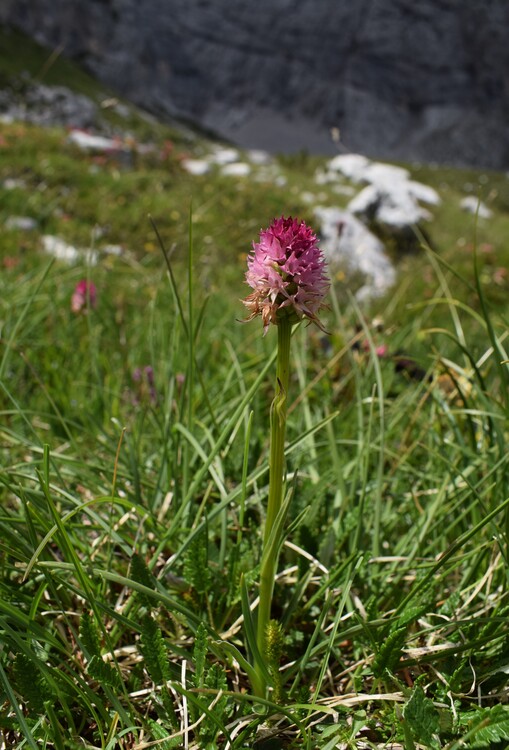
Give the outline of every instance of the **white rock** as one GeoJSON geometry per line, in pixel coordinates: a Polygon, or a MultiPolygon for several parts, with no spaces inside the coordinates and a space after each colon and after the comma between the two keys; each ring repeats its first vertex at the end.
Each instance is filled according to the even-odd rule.
{"type": "Polygon", "coordinates": [[[360,271],[366,278],[366,284],[358,291],[356,296],[360,299],[366,299],[384,294],[395,283],[396,277],[395,269],[386,254],[382,242],[376,237],[355,217],[350,212],[331,207],[316,207],[315,215],[320,224],[321,239],[320,246],[332,269],[345,264],[350,271],[360,271]]]}
{"type": "Polygon", "coordinates": [[[330,170],[326,171],[319,169],[315,172],[314,180],[317,185],[323,185],[333,183],[337,183],[338,179],[338,173],[330,170]]]}
{"type": "Polygon", "coordinates": [[[396,182],[391,188],[380,185],[369,185],[362,190],[349,203],[347,207],[350,212],[357,215],[364,215],[388,226],[402,228],[416,224],[421,220],[430,218],[430,213],[421,207],[403,182],[396,182]]]}
{"type": "Polygon", "coordinates": [[[11,216],[5,221],[5,225],[6,229],[18,230],[25,231],[30,231],[36,229],[39,223],[32,217],[20,216],[11,216]]]}
{"type": "Polygon", "coordinates": [[[315,195],[312,193],[308,191],[304,191],[300,196],[300,200],[305,203],[311,204],[311,203],[315,202],[315,195]]]}
{"type": "Polygon", "coordinates": [[[416,200],[432,205],[440,205],[441,199],[436,190],[429,186],[419,182],[411,180],[405,183],[410,192],[416,200]]]}
{"type": "Polygon", "coordinates": [[[183,159],[181,163],[182,168],[190,174],[194,176],[201,176],[205,174],[210,171],[211,166],[209,160],[199,159],[183,159]]]}
{"type": "Polygon", "coordinates": [[[248,176],[251,172],[251,166],[244,162],[236,162],[234,163],[225,164],[221,169],[221,174],[227,176],[239,177],[243,177],[248,176]]]}
{"type": "Polygon", "coordinates": [[[125,150],[125,146],[120,140],[107,138],[102,136],[94,135],[88,133],[80,130],[72,130],[68,136],[68,140],[84,150],[111,151],[125,150]]]}
{"type": "Polygon", "coordinates": [[[409,171],[403,168],[396,166],[379,162],[370,162],[365,168],[362,173],[362,179],[371,184],[380,184],[385,185],[397,182],[409,180],[410,175],[409,171]]]}
{"type": "Polygon", "coordinates": [[[460,205],[462,209],[468,212],[473,214],[477,214],[480,218],[487,219],[492,217],[492,211],[483,203],[473,196],[468,196],[461,200],[460,205]]]}
{"type": "Polygon", "coordinates": [[[258,182],[276,184],[280,186],[286,186],[286,177],[280,173],[277,167],[273,163],[268,165],[264,165],[256,169],[253,174],[253,179],[258,182]]]}
{"type": "Polygon", "coordinates": [[[26,187],[26,183],[23,179],[17,178],[6,178],[2,185],[4,189],[9,190],[18,189],[18,188],[22,189],[26,187]]]}
{"type": "Polygon", "coordinates": [[[117,257],[122,255],[124,251],[123,247],[120,245],[108,244],[101,248],[104,253],[108,255],[118,256],[117,257]]]}
{"type": "Polygon", "coordinates": [[[239,161],[239,153],[237,149],[231,148],[227,148],[217,147],[213,152],[210,157],[210,161],[214,163],[219,165],[223,165],[239,161]]]}
{"type": "Polygon", "coordinates": [[[378,204],[380,192],[378,188],[372,185],[369,185],[361,190],[348,204],[348,210],[354,214],[367,214],[371,212],[374,214],[378,204]]]}
{"type": "Polygon", "coordinates": [[[365,179],[364,172],[371,162],[368,158],[359,154],[340,154],[330,160],[328,165],[329,171],[333,172],[340,173],[354,182],[360,182],[365,179]]]}
{"type": "Polygon", "coordinates": [[[45,235],[41,238],[44,251],[57,259],[63,261],[70,263],[74,263],[83,259],[90,265],[96,265],[97,261],[97,253],[91,249],[83,250],[77,248],[67,243],[60,238],[52,235],[45,235]]]}
{"type": "Polygon", "coordinates": [[[419,205],[419,201],[433,205],[440,204],[440,197],[434,189],[422,183],[411,180],[409,170],[394,165],[371,161],[362,155],[354,154],[340,154],[329,161],[328,172],[317,175],[320,184],[327,182],[330,177],[340,173],[355,182],[364,182],[368,184],[350,203],[347,209],[354,213],[368,215],[375,220],[390,226],[400,228],[413,225],[424,219],[430,219],[431,215],[419,205]]]}
{"type": "Polygon", "coordinates": [[[271,163],[272,159],[269,153],[265,151],[256,149],[252,149],[247,152],[247,156],[250,162],[256,165],[265,165],[271,163]]]}

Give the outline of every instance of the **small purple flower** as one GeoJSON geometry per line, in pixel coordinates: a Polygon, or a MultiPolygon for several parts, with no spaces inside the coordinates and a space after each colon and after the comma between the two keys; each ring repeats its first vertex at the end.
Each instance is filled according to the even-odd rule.
{"type": "Polygon", "coordinates": [[[80,280],[76,285],[71,300],[71,311],[74,313],[79,313],[88,309],[86,308],[95,309],[97,302],[97,292],[95,284],[87,280],[80,280]]]}
{"type": "Polygon", "coordinates": [[[152,404],[155,405],[158,399],[155,385],[154,374],[153,368],[149,365],[144,368],[145,375],[148,384],[150,399],[152,404]]]}
{"type": "Polygon", "coordinates": [[[318,246],[316,235],[304,222],[290,217],[282,217],[273,221],[269,228],[260,232],[260,241],[253,244],[253,251],[248,257],[248,269],[245,282],[255,290],[242,302],[250,312],[249,320],[261,314],[265,334],[271,323],[278,325],[278,319],[287,316],[292,323],[307,318],[321,327],[317,314],[324,305],[324,298],[329,288],[324,256],[318,246]]]}
{"type": "Polygon", "coordinates": [[[158,405],[158,396],[155,384],[154,369],[149,365],[142,368],[138,367],[132,371],[132,381],[136,384],[135,393],[132,394],[132,401],[135,406],[145,401],[149,401],[152,406],[158,405]]]}

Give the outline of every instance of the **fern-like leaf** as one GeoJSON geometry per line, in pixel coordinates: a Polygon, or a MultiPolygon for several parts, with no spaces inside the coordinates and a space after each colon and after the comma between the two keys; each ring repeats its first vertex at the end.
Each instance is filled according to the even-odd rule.
{"type": "Polygon", "coordinates": [[[156,747],[162,750],[172,750],[175,748],[181,747],[181,737],[170,738],[169,732],[162,726],[152,719],[148,717],[147,723],[154,740],[158,741],[156,747]]]}
{"type": "Polygon", "coordinates": [[[80,618],[80,632],[79,632],[81,644],[85,650],[85,656],[90,660],[94,656],[101,658],[101,649],[98,629],[92,616],[88,611],[85,611],[80,618]]]}
{"type": "MultiPolygon", "coordinates": [[[[217,719],[217,723],[212,721],[207,717],[203,722],[200,729],[200,737],[203,747],[215,746],[214,741],[219,731],[218,723],[221,724],[224,722],[227,700],[224,695],[214,704],[213,714],[217,719]]],[[[226,691],[228,686],[225,672],[223,667],[219,663],[214,663],[207,672],[205,677],[204,686],[208,689],[219,692],[226,691]]]]}
{"type": "Polygon", "coordinates": [[[153,682],[158,685],[164,684],[170,677],[169,661],[166,647],[159,627],[156,622],[149,614],[142,618],[140,642],[139,645],[146,669],[153,682]]]}
{"type": "Polygon", "coordinates": [[[210,572],[208,562],[208,535],[202,531],[193,541],[187,549],[184,564],[184,576],[186,580],[198,594],[203,595],[209,590],[210,578],[210,572]]]}
{"type": "Polygon", "coordinates": [[[403,713],[405,719],[415,739],[424,744],[433,747],[437,744],[433,735],[439,731],[439,715],[431,700],[425,696],[425,693],[420,685],[416,685],[409,700],[405,706],[403,713]]]}
{"type": "Polygon", "coordinates": [[[89,675],[98,682],[111,688],[118,693],[121,690],[122,686],[120,675],[113,665],[104,661],[101,656],[93,655],[87,665],[87,670],[89,675]]]}
{"type": "Polygon", "coordinates": [[[208,650],[208,638],[207,629],[203,622],[197,628],[195,639],[193,653],[193,657],[195,668],[195,674],[194,681],[195,687],[199,688],[203,687],[204,681],[206,654],[208,650]]]}
{"type": "Polygon", "coordinates": [[[465,737],[469,742],[468,747],[474,750],[480,750],[483,748],[492,748],[496,743],[509,742],[509,707],[500,704],[492,707],[471,712],[463,716],[462,723],[468,720],[468,731],[465,737]]]}
{"type": "Polygon", "coordinates": [[[373,673],[377,678],[382,676],[386,671],[393,674],[401,656],[402,648],[405,642],[407,629],[406,627],[401,627],[393,630],[382,644],[373,664],[373,673]]]}
{"type": "Polygon", "coordinates": [[[51,699],[51,693],[42,676],[40,671],[37,666],[37,660],[36,656],[30,657],[24,653],[18,653],[15,658],[13,666],[14,682],[17,692],[22,696],[23,700],[31,711],[37,714],[45,714],[44,701],[51,699]]]}
{"type": "MultiPolygon", "coordinates": [[[[131,559],[131,576],[134,581],[152,590],[155,590],[155,579],[142,557],[138,554],[134,553],[131,559]]],[[[151,598],[140,592],[136,592],[136,596],[139,602],[149,610],[152,608],[152,603],[151,598]]]]}

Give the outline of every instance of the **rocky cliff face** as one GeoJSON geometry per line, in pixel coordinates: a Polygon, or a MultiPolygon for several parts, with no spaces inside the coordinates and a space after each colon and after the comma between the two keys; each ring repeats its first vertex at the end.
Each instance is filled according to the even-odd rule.
{"type": "Polygon", "coordinates": [[[337,148],[330,139],[330,128],[339,128],[342,148],[382,158],[434,161],[509,169],[509,45],[505,39],[509,28],[509,3],[505,0],[277,0],[86,0],[1,0],[0,19],[24,30],[40,41],[80,61],[100,79],[147,109],[192,120],[242,145],[285,151],[300,149],[332,153],[337,148]]]}

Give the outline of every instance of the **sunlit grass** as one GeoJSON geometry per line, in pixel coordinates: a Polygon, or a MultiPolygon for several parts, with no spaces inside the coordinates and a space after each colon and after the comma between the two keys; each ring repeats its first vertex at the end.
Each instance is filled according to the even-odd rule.
{"type": "MultiPolygon", "coordinates": [[[[18,748],[23,736],[29,745],[137,747],[147,739],[186,735],[191,747],[266,746],[243,669],[240,576],[245,575],[253,600],[260,546],[259,526],[267,484],[267,412],[272,395],[269,358],[275,342],[239,322],[239,302],[213,290],[201,313],[206,291],[195,277],[194,354],[190,361],[185,278],[177,271],[174,293],[162,270],[114,259],[113,265],[90,270],[99,289],[98,308],[78,317],[70,314],[70,293],[81,272],[34,256],[32,271],[4,270],[14,282],[4,286],[2,339],[3,481],[1,618],[7,742],[18,748]],[[156,373],[157,401],[131,377],[135,368],[151,365],[156,373]],[[161,674],[171,687],[165,697],[161,674]]],[[[276,613],[288,634],[281,670],[285,699],[266,729],[285,747],[332,747],[361,739],[376,748],[391,737],[416,737],[425,710],[433,717],[431,735],[451,742],[475,724],[474,705],[495,706],[505,688],[505,673],[496,671],[505,658],[507,524],[505,384],[482,318],[477,320],[488,345],[472,359],[469,338],[472,315],[449,299],[443,303],[442,330],[426,327],[427,306],[415,307],[415,318],[390,334],[400,350],[413,351],[417,336],[432,355],[423,361],[430,377],[414,380],[389,357],[377,359],[373,348],[386,334],[373,329],[353,306],[332,309],[327,324],[338,347],[323,347],[322,336],[296,335],[288,428],[288,463],[295,491],[292,519],[305,511],[283,550],[275,596],[276,613]],[[371,730],[349,729],[345,720],[354,711],[371,730]],[[359,325],[368,346],[355,349],[359,325]],[[473,667],[476,677],[475,701],[470,696],[473,667]],[[421,706],[414,717],[410,697],[421,706]]],[[[447,294],[449,273],[437,266],[436,299],[447,294]]],[[[505,330],[493,319],[490,326],[503,345],[505,330]]]]}
{"type": "MultiPolygon", "coordinates": [[[[507,436],[508,396],[506,296],[506,231],[506,176],[421,167],[414,176],[440,189],[443,199],[420,252],[400,260],[398,285],[390,296],[360,309],[347,282],[335,284],[324,322],[329,335],[301,328],[293,335],[286,457],[294,498],[274,592],[274,613],[287,633],[281,663],[282,699],[262,701],[251,694],[243,617],[256,599],[268,474],[268,414],[273,395],[274,331],[262,338],[258,325],[242,323],[245,257],[260,228],[277,215],[298,214],[312,223],[309,206],[301,201],[318,163],[305,155],[279,161],[287,185],[223,177],[216,171],[197,179],[184,172],[180,161],[189,149],[206,149],[205,142],[176,140],[172,152],[161,158],[169,130],[142,131],[154,141],[155,151],[126,160],[79,152],[64,132],[16,124],[1,126],[0,171],[0,222],[17,215],[37,219],[34,231],[3,230],[0,246],[0,498],[0,733],[6,748],[142,748],[147,746],[200,748],[417,748],[504,747],[509,733],[507,706],[507,568],[509,523],[507,436]],[[51,259],[42,251],[42,234],[56,234],[75,246],[97,250],[97,266],[87,266],[84,255],[69,265],[51,259]],[[494,220],[477,221],[457,208],[466,181],[480,183],[494,220]],[[75,284],[85,278],[97,285],[97,306],[76,316],[69,307],[75,284]],[[189,216],[192,199],[193,255],[189,264],[189,216]],[[160,250],[157,232],[167,250],[171,275],[160,250]],[[107,252],[109,244],[122,246],[119,256],[107,252]]],[[[325,199],[347,202],[324,186],[325,199]]]]}

